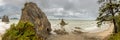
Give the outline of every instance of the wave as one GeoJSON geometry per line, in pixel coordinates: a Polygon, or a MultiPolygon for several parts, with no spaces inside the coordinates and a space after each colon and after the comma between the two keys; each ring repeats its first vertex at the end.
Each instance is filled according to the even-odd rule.
{"type": "Polygon", "coordinates": [[[10,28],[10,23],[8,23],[0,22],[0,34],[4,34],[6,30],[10,28]]]}

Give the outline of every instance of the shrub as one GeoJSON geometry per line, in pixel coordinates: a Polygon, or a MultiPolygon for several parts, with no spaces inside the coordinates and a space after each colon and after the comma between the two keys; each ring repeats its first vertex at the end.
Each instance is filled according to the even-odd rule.
{"type": "Polygon", "coordinates": [[[44,40],[42,38],[38,38],[35,32],[34,25],[28,22],[25,23],[21,22],[19,24],[15,26],[15,24],[12,24],[10,28],[11,29],[8,29],[4,35],[3,34],[2,40],[39,40],[37,39],[42,40],[44,40]]]}
{"type": "Polygon", "coordinates": [[[120,31],[119,33],[111,35],[109,39],[110,40],[120,40],[120,31]]]}
{"type": "Polygon", "coordinates": [[[117,31],[120,32],[120,15],[119,15],[115,17],[117,27],[117,31]]]}
{"type": "Polygon", "coordinates": [[[110,36],[109,40],[120,40],[120,14],[115,17],[117,28],[118,33],[116,33],[110,36]]]}

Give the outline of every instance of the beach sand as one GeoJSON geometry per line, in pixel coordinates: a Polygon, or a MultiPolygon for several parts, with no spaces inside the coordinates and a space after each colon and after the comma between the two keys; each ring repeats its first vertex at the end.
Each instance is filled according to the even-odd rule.
{"type": "Polygon", "coordinates": [[[100,36],[103,40],[104,39],[112,34],[114,29],[114,25],[111,23],[109,28],[106,30],[105,31],[96,33],[98,35],[96,36],[100,36]]]}

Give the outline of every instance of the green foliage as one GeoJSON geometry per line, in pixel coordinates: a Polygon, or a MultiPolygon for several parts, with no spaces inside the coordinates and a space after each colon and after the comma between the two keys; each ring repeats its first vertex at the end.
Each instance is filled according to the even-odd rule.
{"type": "Polygon", "coordinates": [[[120,40],[120,15],[116,15],[118,16],[115,16],[117,26],[118,30],[117,29],[118,33],[116,33],[110,36],[109,40],[120,40]]]}
{"type": "Polygon", "coordinates": [[[118,15],[114,18],[116,19],[116,23],[118,30],[116,31],[120,32],[120,15],[118,15]]]}
{"type": "MultiPolygon", "coordinates": [[[[10,30],[9,28],[3,36],[2,40],[38,40],[37,36],[35,32],[34,25],[28,22],[25,23],[21,22],[19,24],[15,26],[15,24],[12,24],[10,30]]],[[[40,37],[39,40],[42,40],[40,37]]]]}
{"type": "Polygon", "coordinates": [[[119,33],[111,35],[109,39],[107,40],[120,40],[120,31],[119,33]]]}
{"type": "Polygon", "coordinates": [[[120,13],[120,9],[119,11],[120,7],[120,0],[98,0],[99,4],[101,4],[101,7],[99,9],[99,16],[97,17],[98,23],[97,23],[99,27],[102,23],[103,22],[107,20],[108,21],[112,21],[114,25],[115,30],[114,28],[114,34],[110,36],[109,40],[120,40],[120,15],[117,16],[115,15],[120,13]],[[119,32],[119,33],[118,34],[118,32],[119,32]]]}
{"type": "Polygon", "coordinates": [[[102,23],[102,22],[107,21],[113,21],[113,20],[115,16],[115,14],[117,14],[120,10],[119,11],[120,3],[119,5],[120,2],[116,0],[98,0],[99,4],[101,4],[101,7],[99,9],[99,15],[96,20],[99,22],[97,23],[99,27],[102,23]]]}

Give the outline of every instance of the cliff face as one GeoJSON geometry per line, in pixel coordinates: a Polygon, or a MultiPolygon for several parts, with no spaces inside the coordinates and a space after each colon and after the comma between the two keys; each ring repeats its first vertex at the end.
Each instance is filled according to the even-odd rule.
{"type": "Polygon", "coordinates": [[[8,16],[4,15],[2,18],[2,22],[9,22],[9,20],[8,16]]]}
{"type": "Polygon", "coordinates": [[[47,37],[50,33],[51,29],[51,25],[47,18],[47,17],[44,12],[43,13],[39,7],[38,9],[38,6],[34,3],[30,2],[25,4],[23,10],[22,8],[22,13],[21,17],[20,22],[30,22],[34,24],[34,26],[36,33],[38,36],[39,38],[39,36],[44,38],[48,38],[47,37]]]}

